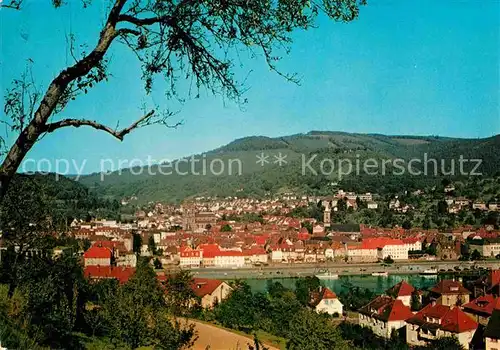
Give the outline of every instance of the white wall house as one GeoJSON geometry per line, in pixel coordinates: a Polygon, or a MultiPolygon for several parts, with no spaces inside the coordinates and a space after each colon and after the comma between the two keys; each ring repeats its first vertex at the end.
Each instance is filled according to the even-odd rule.
{"type": "Polygon", "coordinates": [[[394,331],[406,326],[406,320],[414,315],[413,314],[408,306],[404,305],[402,301],[388,296],[379,296],[363,307],[359,311],[359,325],[369,328],[378,336],[389,339],[394,331]]]}
{"type": "Polygon", "coordinates": [[[201,250],[196,250],[189,248],[182,248],[179,255],[179,265],[182,267],[198,267],[200,266],[203,259],[203,251],[201,250]]]}
{"type": "Polygon", "coordinates": [[[420,346],[424,346],[437,339],[443,337],[448,337],[455,336],[463,347],[467,350],[478,326],[474,320],[457,307],[453,307],[437,304],[430,304],[407,320],[406,335],[406,340],[409,345],[420,346]]]}
{"type": "Polygon", "coordinates": [[[343,311],[343,305],[337,297],[336,294],[329,289],[325,287],[321,287],[321,289],[317,296],[314,300],[313,304],[314,308],[317,313],[327,313],[331,315],[336,314],[342,317],[343,311]]]}
{"type": "Polygon", "coordinates": [[[215,267],[243,267],[245,264],[245,257],[242,252],[236,251],[222,251],[215,254],[214,263],[215,267]]]}

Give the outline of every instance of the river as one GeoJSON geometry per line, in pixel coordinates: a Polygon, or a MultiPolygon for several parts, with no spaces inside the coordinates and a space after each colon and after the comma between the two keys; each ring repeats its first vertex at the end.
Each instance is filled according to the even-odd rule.
{"type": "MultiPolygon", "coordinates": [[[[345,289],[347,284],[351,284],[358,287],[370,289],[377,294],[381,294],[385,291],[401,281],[404,280],[413,286],[418,289],[423,289],[431,287],[444,277],[448,278],[451,276],[423,276],[413,274],[409,275],[390,275],[386,277],[384,276],[339,276],[339,278],[335,280],[321,280],[321,284],[338,294],[345,289]]],[[[295,278],[282,278],[260,279],[251,279],[244,279],[250,286],[254,292],[265,292],[267,287],[267,281],[271,280],[274,281],[279,282],[284,286],[288,288],[294,289],[296,280],[295,278]]]]}

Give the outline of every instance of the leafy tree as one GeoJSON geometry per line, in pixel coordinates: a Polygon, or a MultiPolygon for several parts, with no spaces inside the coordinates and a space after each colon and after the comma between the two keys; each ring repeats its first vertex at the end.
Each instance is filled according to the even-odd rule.
{"type": "Polygon", "coordinates": [[[418,350],[462,350],[464,349],[456,337],[440,337],[440,338],[430,342],[429,345],[425,346],[418,346],[413,349],[418,350]]]}
{"type": "Polygon", "coordinates": [[[367,304],[375,297],[375,293],[371,290],[366,288],[361,288],[353,285],[349,282],[342,285],[342,290],[339,294],[339,298],[343,303],[346,309],[356,311],[363,306],[367,304]]]}
{"type": "Polygon", "coordinates": [[[136,232],[133,232],[133,252],[137,255],[139,255],[141,253],[142,243],[142,238],[140,234],[136,232]]]}
{"type": "Polygon", "coordinates": [[[411,229],[412,225],[410,220],[405,220],[402,225],[402,228],[405,229],[411,229]]]}
{"type": "Polygon", "coordinates": [[[155,243],[153,235],[150,235],[148,239],[148,249],[151,254],[154,255],[156,254],[156,243],[155,243]]]}
{"type": "Polygon", "coordinates": [[[411,310],[414,311],[418,311],[422,308],[422,304],[420,295],[419,294],[416,290],[412,292],[411,297],[411,310]]]}
{"type": "Polygon", "coordinates": [[[221,232],[230,232],[232,231],[232,227],[228,224],[226,224],[221,227],[221,232]]]}
{"type": "Polygon", "coordinates": [[[216,318],[216,320],[226,327],[230,327],[241,330],[249,330],[254,328],[256,324],[257,318],[254,311],[253,295],[249,285],[243,282],[238,282],[234,287],[234,289],[225,301],[217,305],[214,311],[216,318]]]}
{"type": "Polygon", "coordinates": [[[267,280],[267,291],[269,295],[273,298],[278,298],[282,297],[285,292],[289,291],[288,289],[283,286],[280,282],[273,281],[271,280],[267,280]]]}
{"type": "Polygon", "coordinates": [[[425,230],[427,230],[431,228],[430,218],[429,217],[425,217],[422,224],[422,228],[425,230]]]}
{"type": "Polygon", "coordinates": [[[438,202],[437,206],[437,210],[438,214],[447,214],[448,212],[448,206],[446,202],[447,201],[442,200],[438,202]]]}
{"type": "Polygon", "coordinates": [[[302,305],[307,306],[310,301],[310,296],[311,292],[319,290],[320,284],[320,280],[315,276],[306,276],[305,278],[301,278],[296,281],[296,287],[295,292],[297,299],[302,305]]]}
{"type": "Polygon", "coordinates": [[[248,344],[248,350],[268,350],[270,349],[266,347],[262,344],[257,335],[257,333],[254,333],[253,344],[248,344]]]}
{"type": "MultiPolygon", "coordinates": [[[[5,97],[5,114],[12,122],[11,131],[19,133],[0,167],[0,200],[4,197],[11,179],[28,152],[43,135],[63,128],[85,126],[103,131],[120,140],[137,128],[153,124],[167,125],[171,112],[147,111],[133,123],[119,131],[96,121],[69,118],[50,122],[51,116],[64,110],[68,103],[111,77],[107,68],[109,61],[109,49],[120,42],[134,52],[142,66],[145,94],[151,93],[155,77],[165,77],[167,87],[166,96],[181,98],[181,87],[177,83],[179,77],[193,80],[197,95],[204,89],[240,102],[242,87],[236,80],[232,68],[238,52],[243,48],[261,51],[271,70],[278,71],[275,64],[283,47],[289,46],[293,29],[308,29],[314,24],[318,13],[324,13],[333,20],[345,22],[351,21],[358,16],[360,4],[364,4],[365,0],[324,0],[320,3],[289,1],[242,1],[234,2],[210,1],[201,3],[186,1],[177,2],[149,0],[114,0],[99,31],[96,46],[81,57],[75,57],[75,62],[55,76],[43,95],[39,92],[30,72],[15,80],[5,97]]],[[[23,0],[10,0],[1,6],[22,9],[23,0]]],[[[55,7],[64,6],[64,1],[51,1],[55,7]]],[[[92,6],[92,1],[83,1],[84,7],[92,6]]],[[[292,80],[291,76],[283,75],[292,80]]]]}
{"type": "Polygon", "coordinates": [[[482,256],[480,252],[476,249],[472,252],[470,259],[474,261],[479,260],[483,259],[482,258],[482,256]]]}
{"type": "Polygon", "coordinates": [[[344,198],[340,198],[337,203],[338,212],[339,211],[341,211],[342,212],[347,210],[347,200],[344,198]]]}
{"type": "Polygon", "coordinates": [[[388,256],[382,260],[385,262],[383,263],[390,264],[394,263],[394,260],[390,257],[392,256],[388,256]]]}
{"type": "Polygon", "coordinates": [[[289,325],[288,341],[286,345],[286,349],[291,350],[319,350],[342,349],[349,349],[349,344],[344,340],[343,340],[337,328],[332,323],[328,322],[325,316],[317,314],[315,312],[305,309],[304,309],[299,312],[290,320],[289,325]]]}
{"type": "Polygon", "coordinates": [[[312,223],[309,221],[305,221],[301,223],[301,226],[306,228],[309,234],[312,234],[313,230],[312,223]]]}
{"type": "Polygon", "coordinates": [[[102,314],[107,323],[108,335],[113,339],[120,341],[133,348],[144,346],[153,346],[163,349],[178,349],[191,346],[195,338],[193,325],[184,325],[167,312],[164,289],[160,284],[151,266],[146,259],[139,259],[136,272],[126,284],[118,288],[116,293],[108,295],[102,305],[102,314]]]}
{"type": "Polygon", "coordinates": [[[153,262],[153,265],[155,269],[162,269],[163,267],[161,261],[160,262],[159,258],[155,258],[153,262]]]}
{"type": "Polygon", "coordinates": [[[167,305],[172,314],[179,316],[188,314],[191,303],[198,298],[194,293],[192,288],[193,280],[192,274],[187,270],[182,270],[176,274],[168,276],[165,282],[166,300],[167,305]]]}

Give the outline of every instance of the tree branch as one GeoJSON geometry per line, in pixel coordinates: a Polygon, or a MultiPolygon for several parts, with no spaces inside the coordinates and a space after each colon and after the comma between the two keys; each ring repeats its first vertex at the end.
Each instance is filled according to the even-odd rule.
{"type": "Polygon", "coordinates": [[[6,8],[10,9],[19,10],[21,9],[21,5],[23,0],[11,0],[10,3],[6,4],[0,4],[0,8],[6,8]]]}
{"type": "Polygon", "coordinates": [[[128,127],[123,129],[119,131],[113,129],[107,126],[94,121],[83,119],[65,119],[60,121],[47,124],[44,131],[48,133],[52,132],[60,128],[71,126],[74,127],[89,126],[95,129],[104,131],[108,133],[121,141],[123,141],[124,136],[128,134],[133,130],[151,124],[162,123],[162,120],[156,121],[150,121],[155,112],[156,111],[152,110],[146,114],[139,119],[128,127]]]}
{"type": "Polygon", "coordinates": [[[147,18],[138,18],[130,15],[122,14],[118,16],[117,22],[128,22],[137,26],[144,26],[151,25],[157,23],[165,23],[170,24],[173,20],[172,16],[166,16],[168,15],[163,16],[147,18]]]}
{"type": "Polygon", "coordinates": [[[116,31],[116,36],[124,35],[129,34],[136,35],[134,36],[138,36],[142,33],[140,31],[132,29],[126,28],[121,28],[116,31]]]}

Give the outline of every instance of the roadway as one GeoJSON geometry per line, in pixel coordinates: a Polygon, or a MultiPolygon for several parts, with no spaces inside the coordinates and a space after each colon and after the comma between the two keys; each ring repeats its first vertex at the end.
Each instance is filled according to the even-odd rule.
{"type": "MultiPolygon", "coordinates": [[[[302,277],[309,275],[313,275],[321,270],[326,270],[339,275],[369,275],[375,272],[387,272],[390,274],[418,274],[431,268],[435,268],[444,272],[453,272],[457,266],[460,270],[476,268],[500,269],[500,260],[492,260],[472,262],[462,261],[436,261],[412,261],[396,262],[390,265],[384,265],[380,263],[337,263],[333,262],[313,264],[287,263],[256,267],[222,268],[206,267],[194,268],[190,269],[195,277],[217,278],[221,279],[250,278],[259,278],[302,277]]],[[[174,271],[179,269],[175,267],[174,271]]]]}

